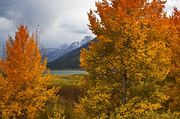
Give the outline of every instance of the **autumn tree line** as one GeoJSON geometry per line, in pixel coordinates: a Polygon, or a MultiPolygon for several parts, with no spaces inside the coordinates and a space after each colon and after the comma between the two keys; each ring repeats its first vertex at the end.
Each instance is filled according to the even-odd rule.
{"type": "MultiPolygon", "coordinates": [[[[163,0],[153,0],[150,2],[147,0],[104,0],[96,3],[97,10],[92,10],[88,13],[90,30],[96,35],[96,40],[90,44],[88,49],[82,49],[80,57],[81,67],[88,72],[80,82],[85,91],[85,93],[73,107],[74,119],[119,119],[176,119],[180,119],[180,79],[180,12],[176,7],[170,16],[164,11],[165,3],[163,0]]],[[[27,27],[21,25],[16,33],[15,38],[7,40],[6,47],[6,57],[0,61],[0,68],[1,72],[0,81],[0,118],[38,118],[45,108],[47,104],[54,104],[57,97],[56,92],[61,89],[49,86],[53,77],[50,73],[47,73],[46,60],[42,60],[38,45],[37,39],[33,34],[29,35],[27,27]]],[[[62,113],[63,107],[54,106],[53,110],[57,113],[51,114],[47,112],[47,118],[65,118],[62,113]]]]}

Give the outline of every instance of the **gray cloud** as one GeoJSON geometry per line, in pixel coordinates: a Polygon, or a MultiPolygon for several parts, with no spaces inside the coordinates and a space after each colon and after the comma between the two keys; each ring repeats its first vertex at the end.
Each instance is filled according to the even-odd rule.
{"type": "MultiPolygon", "coordinates": [[[[88,12],[90,8],[95,9],[95,1],[97,0],[0,0],[0,39],[1,41],[7,39],[8,34],[14,34],[14,32],[19,24],[23,24],[28,25],[31,31],[34,31],[37,27],[39,24],[41,33],[40,36],[42,40],[42,41],[46,47],[56,47],[64,43],[69,43],[75,41],[80,40],[86,35],[92,35],[90,30],[89,30],[87,26],[88,22],[87,13],[88,12]]],[[[166,9],[170,15],[170,10],[172,10],[173,6],[178,6],[176,7],[180,8],[180,1],[178,0],[168,0],[168,2],[166,6],[166,9]]]]}
{"type": "Polygon", "coordinates": [[[92,35],[87,26],[88,21],[87,18],[87,14],[88,10],[94,6],[94,1],[96,0],[0,0],[0,38],[4,40],[5,39],[6,39],[8,34],[14,34],[14,32],[16,28],[19,24],[24,24],[29,26],[30,30],[35,30],[38,24],[40,27],[41,35],[41,39],[43,39],[44,44],[48,47],[56,47],[61,44],[63,43],[67,43],[75,41],[80,40],[86,35],[92,35]]]}

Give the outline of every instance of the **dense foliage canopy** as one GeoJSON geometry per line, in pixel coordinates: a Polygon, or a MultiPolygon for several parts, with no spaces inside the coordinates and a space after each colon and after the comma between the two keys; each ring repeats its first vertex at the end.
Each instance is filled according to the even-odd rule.
{"type": "Polygon", "coordinates": [[[20,25],[16,34],[15,39],[9,38],[9,39],[6,44],[6,57],[0,61],[0,65],[2,73],[0,77],[0,118],[31,118],[33,119],[38,117],[40,112],[44,111],[45,105],[54,99],[55,99],[55,94],[57,90],[56,88],[48,88],[50,82],[48,81],[53,77],[49,74],[44,74],[46,71],[46,60],[42,61],[40,52],[38,46],[37,40],[34,35],[30,36],[29,35],[27,27],[20,25]]]}
{"type": "Polygon", "coordinates": [[[113,114],[113,117],[119,115],[119,118],[139,118],[150,111],[156,111],[159,113],[165,112],[170,108],[170,104],[174,103],[174,107],[170,110],[175,110],[179,112],[178,106],[179,95],[178,97],[179,90],[177,87],[178,83],[179,69],[179,60],[180,32],[179,28],[180,18],[180,12],[175,8],[172,15],[168,17],[164,10],[165,2],[161,0],[154,0],[150,2],[147,0],[102,0],[102,2],[96,2],[97,10],[93,11],[91,9],[88,15],[90,23],[89,26],[92,31],[97,37],[97,41],[90,44],[89,49],[83,49],[81,52],[81,65],[89,74],[87,79],[91,88],[88,90],[86,95],[77,106],[79,110],[78,111],[87,118],[99,118],[103,117],[110,118],[113,114]],[[168,89],[169,91],[174,87],[173,96],[168,94],[168,89]]]}

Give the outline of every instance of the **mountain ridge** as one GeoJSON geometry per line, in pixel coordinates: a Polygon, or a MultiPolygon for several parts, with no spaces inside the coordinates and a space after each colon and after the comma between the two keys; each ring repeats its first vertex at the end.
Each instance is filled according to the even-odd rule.
{"type": "Polygon", "coordinates": [[[51,62],[68,53],[74,50],[75,49],[76,49],[84,45],[93,39],[94,38],[90,36],[86,36],[80,41],[74,42],[70,44],[63,44],[58,47],[59,48],[42,48],[41,50],[42,56],[43,58],[47,58],[49,63],[50,62],[51,62]]]}
{"type": "Polygon", "coordinates": [[[48,62],[47,67],[51,69],[51,70],[55,70],[70,69],[81,69],[80,64],[80,60],[79,62],[80,56],[80,52],[82,48],[86,48],[87,49],[90,43],[96,40],[94,39],[92,40],[91,41],[76,49],[75,49],[70,52],[66,54],[51,62],[48,62]]]}

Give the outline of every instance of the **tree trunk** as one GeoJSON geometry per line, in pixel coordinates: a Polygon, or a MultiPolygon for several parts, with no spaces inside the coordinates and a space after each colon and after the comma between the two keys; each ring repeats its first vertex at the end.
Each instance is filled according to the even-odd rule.
{"type": "Polygon", "coordinates": [[[127,74],[125,72],[123,80],[123,104],[125,105],[126,104],[126,100],[127,86],[127,74]]]}

